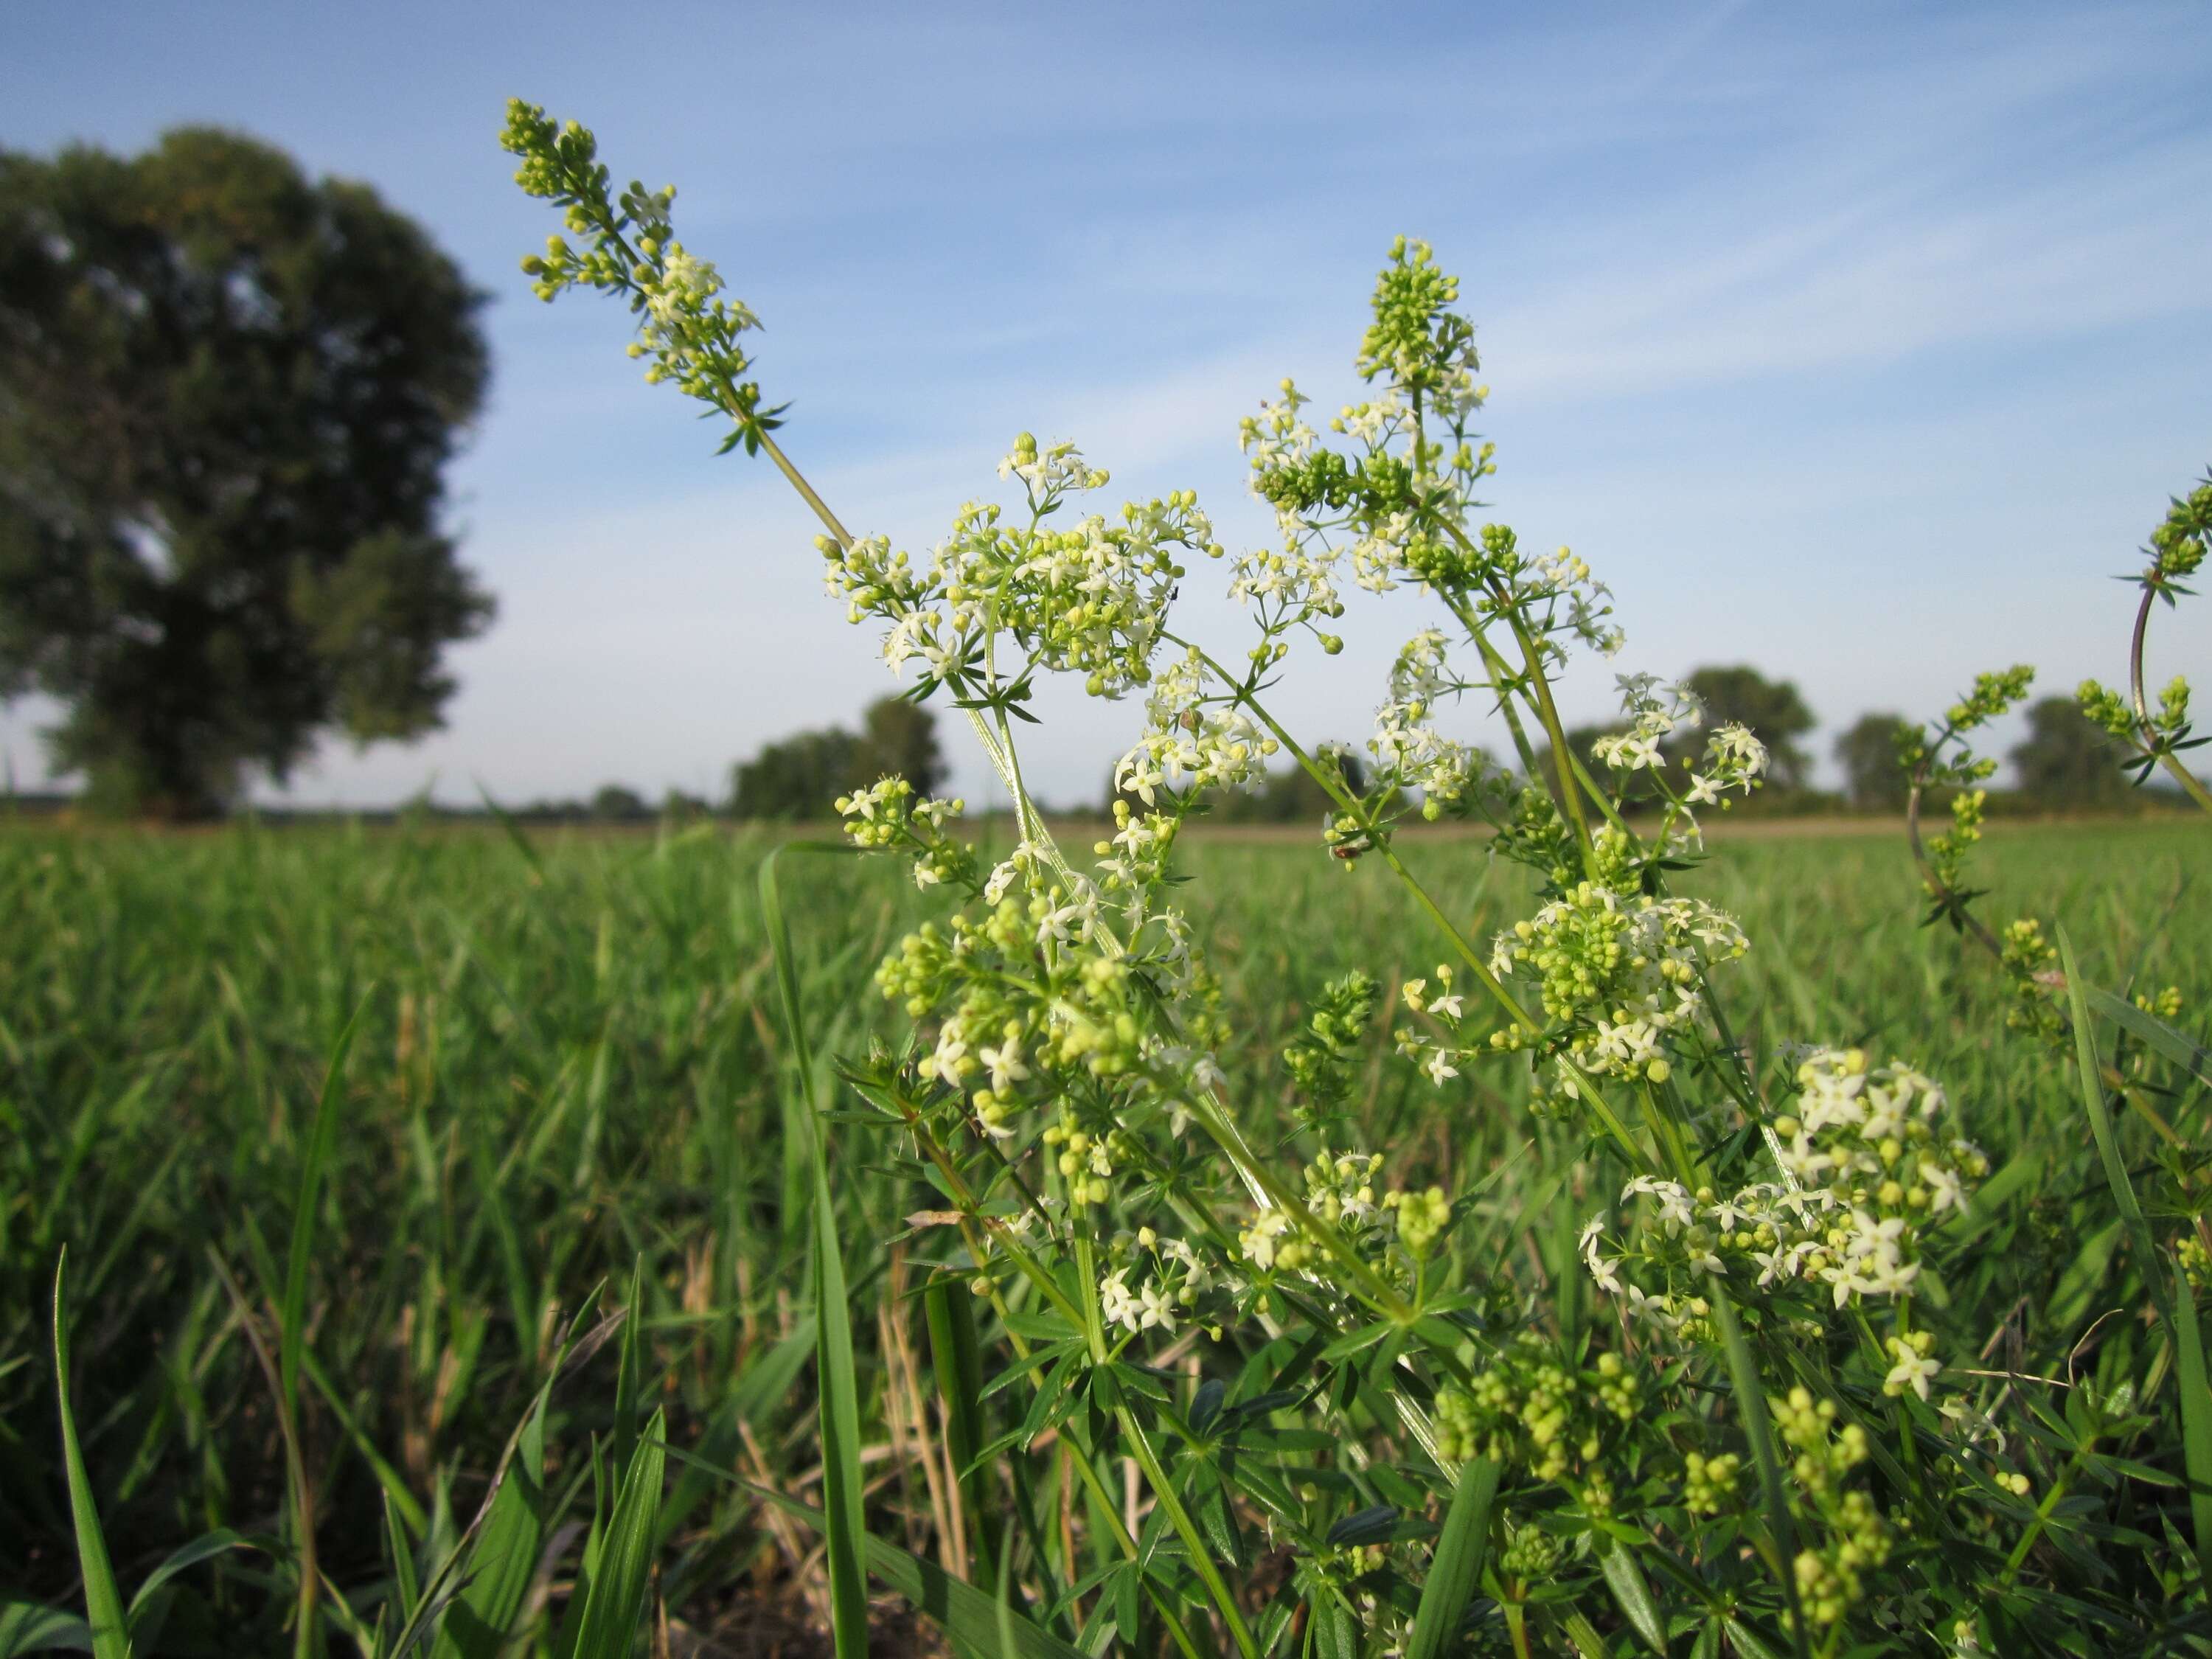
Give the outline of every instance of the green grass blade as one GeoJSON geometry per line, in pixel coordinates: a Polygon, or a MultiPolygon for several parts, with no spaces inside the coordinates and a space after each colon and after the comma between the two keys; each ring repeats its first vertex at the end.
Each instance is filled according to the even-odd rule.
{"type": "Polygon", "coordinates": [[[1501,1474],[1500,1464],[1488,1458],[1477,1458],[1464,1465],[1422,1590],[1407,1650],[1407,1659],[1437,1659],[1455,1639],[1467,1606],[1480,1578],[1486,1549],[1490,1517],[1501,1474]]]}
{"type": "Polygon", "coordinates": [[[2103,1077],[2086,991],[2067,931],[2062,924],[2057,930],[2062,969],[2066,979],[2075,1046],[2077,1072],[2083,1103],[2106,1177],[2147,1285],[2170,1330],[2175,1322],[2166,1298],[2157,1253],[2119,1151],[2115,1127],[2106,1100],[2103,1077]]]}
{"type": "Polygon", "coordinates": [[[53,1304],[53,1335],[58,1399],[68,1489],[84,1589],[87,1617],[94,1659],[129,1659],[131,1650],[124,1606],[112,1567],[73,1418],[69,1389],[69,1350],[65,1298],[66,1249],[57,1265],[53,1304]]]}
{"type": "Polygon", "coordinates": [[[988,1513],[992,1488],[987,1471],[970,1468],[986,1439],[982,1405],[983,1376],[973,1313],[973,1299],[965,1285],[949,1274],[938,1274],[925,1287],[924,1302],[934,1378],[945,1409],[946,1443],[972,1538],[978,1573],[995,1576],[996,1531],[988,1513]]]}
{"type": "MultiPolygon", "coordinates": [[[[322,1186],[335,1152],[338,1099],[343,1066],[369,1005],[364,996],[334,1043],[303,1160],[290,1237],[285,1285],[279,1310],[278,1381],[280,1420],[291,1436],[297,1433],[299,1381],[305,1342],[307,1289],[315,1221],[322,1186]]],[[[295,1457],[289,1465],[296,1478],[293,1498],[298,1528],[299,1584],[295,1652],[303,1657],[320,1650],[315,1609],[320,1583],[313,1534],[313,1504],[304,1485],[304,1459],[295,1457]]]]}
{"type": "Polygon", "coordinates": [[[635,1260],[620,1340],[613,1422],[609,1450],[610,1466],[617,1484],[622,1480],[636,1443],[639,1430],[642,1366],[641,1348],[643,1318],[644,1259],[641,1251],[635,1260]]]}
{"type": "Polygon", "coordinates": [[[842,1264],[820,1128],[811,1118],[815,1095],[813,1059],[805,1028],[794,957],[776,878],[777,861],[787,850],[829,850],[829,844],[787,843],[764,859],[758,880],[763,912],[769,926],[785,1026],[807,1109],[801,1129],[811,1168],[813,1224],[813,1284],[828,1559],[836,1659],[866,1659],[867,1646],[866,1559],[857,1382],[842,1264]]]}
{"type": "Polygon", "coordinates": [[[2180,1392],[2185,1468],[2189,1484],[2192,1524],[2201,1577],[2212,1589],[2212,1391],[2209,1393],[2203,1347],[2192,1290],[2185,1273],[2177,1267],[2174,1282],[2176,1377],[2180,1392]]]}
{"type": "Polygon", "coordinates": [[[656,1413],[621,1485],[602,1544],[573,1648],[574,1659],[629,1659],[644,1617],[647,1587],[652,1563],[665,1465],[663,1417],[656,1413]]]}
{"type": "Polygon", "coordinates": [[[544,1525],[544,1418],[550,1382],[532,1410],[471,1553],[468,1581],[442,1621],[432,1659],[496,1659],[504,1649],[538,1565],[544,1525]]]}
{"type": "Polygon", "coordinates": [[[171,1553],[142,1583],[131,1598],[129,1613],[134,1621],[149,1605],[149,1600],[174,1576],[205,1560],[234,1548],[258,1549],[264,1547],[265,1540],[248,1537],[228,1528],[214,1530],[171,1553]]]}
{"type": "Polygon", "coordinates": [[[18,1656],[58,1651],[88,1653],[94,1651],[91,1628],[82,1619],[64,1611],[27,1602],[0,1600],[0,1659],[17,1659],[18,1656]]]}
{"type": "Polygon", "coordinates": [[[1794,1569],[1796,1551],[1794,1530],[1766,1400],[1755,1363],[1722,1279],[1710,1276],[1710,1297],[1723,1337],[1731,1388],[1759,1476],[1767,1524],[1766,1563],[1780,1583],[1788,1609],[1795,1652],[1804,1659],[1808,1650],[1794,1569]]]}
{"type": "Polygon", "coordinates": [[[305,1306],[316,1210],[323,1182],[334,1154],[340,1079],[343,1065],[368,1006],[365,997],[338,1036],[331,1052],[303,1162],[290,1238],[287,1273],[279,1321],[279,1373],[285,1410],[296,1415],[301,1356],[305,1339],[305,1306]]]}
{"type": "MultiPolygon", "coordinates": [[[[2118,1024],[2170,1060],[2188,1070],[2202,1084],[2212,1088],[2212,1054],[2169,1024],[2113,994],[2097,987],[2085,987],[2082,993],[2091,1010],[2118,1024]]],[[[2075,982],[2069,973],[2069,993],[2075,982]]]]}
{"type": "Polygon", "coordinates": [[[841,1251],[818,1133],[810,1150],[813,1162],[814,1285],[821,1433],[833,1619],[837,1659],[866,1659],[868,1635],[865,1560],[866,1540],[857,1381],[841,1251]]]}

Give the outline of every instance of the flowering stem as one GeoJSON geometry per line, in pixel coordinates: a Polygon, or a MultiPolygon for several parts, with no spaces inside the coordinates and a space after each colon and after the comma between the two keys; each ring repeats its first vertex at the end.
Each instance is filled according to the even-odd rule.
{"type": "MultiPolygon", "coordinates": [[[[1509,594],[1492,586],[1492,592],[1522,653],[1525,672],[1524,696],[1531,696],[1553,747],[1554,766],[1561,789],[1562,805],[1571,821],[1587,866],[1592,847],[1589,830],[1572,770],[1565,734],[1541,664],[1540,648],[1509,594]]],[[[1483,556],[1459,526],[1444,517],[1436,520],[1470,557],[1483,556]]]]}
{"type": "MultiPolygon", "coordinates": [[[[1244,1659],[1259,1659],[1259,1649],[1206,1544],[1128,1406],[1120,1400],[1117,1382],[1113,1413],[1156,1498],[1188,1550],[1192,1562],[1244,1659]]],[[[1104,1370],[1110,1362],[1098,1304],[1096,1263],[1089,1237],[1079,1227],[1074,1231],[1073,1245],[1082,1297],[1081,1320],[1095,1374],[1104,1370]]]]}
{"type": "MultiPolygon", "coordinates": [[[[2150,731],[2150,715],[2144,690],[2143,665],[2148,624],[2152,605],[2160,589],[2147,579],[2132,633],[2130,652],[2130,690],[2141,731],[2150,731]]],[[[2158,753],[2161,763],[2201,808],[2212,812],[2212,794],[2170,748],[2158,753]]]]}
{"type": "Polygon", "coordinates": [[[853,537],[803,475],[788,459],[769,434],[764,432],[758,434],[758,441],[763,449],[821,520],[841,548],[849,550],[853,544],[853,537]]]}
{"type": "Polygon", "coordinates": [[[2092,1436],[2079,1447],[2039,1504],[2020,1540],[2008,1555],[2001,1583],[2008,1586],[2014,1580],[2028,1553],[2064,1497],[2072,1477],[2089,1455],[2096,1438],[2092,1436]]]}
{"type": "MultiPolygon", "coordinates": [[[[1449,919],[1396,853],[1386,832],[1345,788],[1320,767],[1243,684],[1235,679],[1208,654],[1200,650],[1200,660],[1262,722],[1317,785],[1372,837],[1378,854],[1444,935],[1480,982],[1522,1031],[1540,1036],[1544,1028],[1500,981],[1458,927],[1449,919]]],[[[1635,1165],[1653,1167],[1656,1160],[1638,1144],[1583,1069],[1564,1055],[1560,1056],[1579,1098],[1585,1100],[1635,1165]]],[[[1167,642],[1200,649],[1170,633],[1162,634],[1167,642]]]]}
{"type": "MultiPolygon", "coordinates": [[[[1945,905],[1948,914],[1962,921],[1968,932],[1991,956],[2002,958],[2002,947],[1994,933],[1966,908],[1966,902],[1936,876],[1925,848],[1920,829],[1921,809],[1928,777],[1925,760],[1912,773],[1906,808],[1906,822],[1910,847],[1924,885],[1932,898],[1945,905]]],[[[1929,750],[1931,755],[1954,733],[1948,725],[1929,750]]]]}
{"type": "Polygon", "coordinates": [[[1510,693],[1515,678],[1508,664],[1488,639],[1483,628],[1462,600],[1447,599],[1449,605],[1480,653],[1490,675],[1498,708],[1505,720],[1526,776],[1534,779],[1540,769],[1518,709],[1514,705],[1510,693]]]}
{"type": "Polygon", "coordinates": [[[1587,863],[1590,856],[1591,837],[1574,773],[1570,745],[1539,656],[1539,647],[1517,612],[1508,611],[1508,621],[1522,652],[1527,672],[1541,719],[1552,744],[1565,805],[1587,863]]]}

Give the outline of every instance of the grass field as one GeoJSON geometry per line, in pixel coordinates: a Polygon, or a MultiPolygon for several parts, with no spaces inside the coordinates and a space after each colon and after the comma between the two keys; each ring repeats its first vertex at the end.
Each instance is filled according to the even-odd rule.
{"type": "MultiPolygon", "coordinates": [[[[0,1595],[73,1605],[79,1577],[57,1432],[48,1306],[58,1252],[70,1250],[76,1416],[118,1575],[127,1589],[178,1546],[217,1528],[281,1532],[287,1474],[270,1385],[239,1310],[277,1304],[309,1124],[337,1033],[362,1012],[340,1097],[334,1162],[313,1219],[301,1430],[322,1571],[370,1617],[386,1562],[386,1498],[403,1528],[449,1535],[472,1514],[502,1446],[540,1387],[563,1318],[602,1280],[616,1305],[641,1259],[645,1378],[677,1447],[805,1497],[818,1475],[798,1162],[785,1156],[793,1079],[773,1017],[771,962],[753,878],[766,842],[709,827],[662,837],[544,836],[526,848],[495,831],[230,831],[176,837],[13,828],[0,835],[0,1595]]],[[[1900,836],[1792,831],[1723,838],[1684,888],[1739,914],[1757,948],[1723,988],[1740,1029],[1761,1044],[1812,1037],[1909,1057],[1945,1082],[1997,1164],[2032,1153],[2041,1176],[2008,1221],[1978,1305],[2018,1308],[2040,1350],[2097,1318],[2106,1264],[2069,1224],[2076,1198],[2101,1191],[2073,1081],[2036,1045],[2002,1030],[2003,984],[1945,931],[1919,928],[1917,890],[1900,836]]],[[[1283,1091],[1276,1050],[1324,979],[1359,964],[1427,973],[1437,953],[1381,869],[1341,870],[1310,844],[1197,837],[1194,897],[1234,1017],[1228,1088],[1250,1136],[1267,1145],[1283,1091]]],[[[1999,825],[1987,846],[1990,914],[2064,921],[2100,984],[2212,984],[2212,908],[2197,823],[1999,825]]],[[[926,1232],[887,1254],[877,1247],[935,1195],[883,1170],[866,1131],[830,1126],[850,1273],[876,1531],[928,1554],[941,1509],[913,1287],[945,1248],[926,1232]]],[[[722,1651],[764,1651],[773,1604],[803,1623],[811,1538],[687,1467],[660,1526],[657,1589],[683,1632],[721,1630],[722,1651]]],[[[877,958],[925,908],[896,861],[788,860],[785,876],[810,1017],[836,1050],[893,1029],[868,981],[877,958]]],[[[1377,1060],[1361,1096],[1364,1132],[1406,1183],[1460,1185],[1511,1155],[1532,1131],[1508,1067],[1434,1089],[1407,1064],[1377,1060]]],[[[287,1650],[265,1559],[231,1551],[177,1577],[162,1652],[287,1650]]],[[[1472,839],[1406,840],[1431,890],[1478,935],[1528,907],[1522,876],[1472,839]]],[[[587,1358],[552,1394],[549,1488],[574,1511],[593,1437],[615,1430],[612,1351],[587,1358]]],[[[1492,1190],[1507,1241],[1524,1238],[1511,1175],[1492,1190]]]]}

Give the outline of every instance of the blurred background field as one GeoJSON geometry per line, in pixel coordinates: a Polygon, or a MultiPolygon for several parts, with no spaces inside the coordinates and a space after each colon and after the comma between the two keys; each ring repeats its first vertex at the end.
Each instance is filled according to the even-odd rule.
{"type": "MultiPolygon", "coordinates": [[[[371,1600],[385,1553],[382,1489],[417,1531],[464,1525],[543,1376],[561,1323],[601,1280],[617,1305],[641,1256],[647,1384],[669,1413],[671,1443],[804,1496],[818,1473],[798,1165],[781,1129],[793,1100],[755,875],[771,836],[706,824],[651,834],[414,827],[149,831],[0,829],[0,1555],[17,1594],[66,1602],[78,1573],[56,1438],[46,1301],[61,1248],[71,1259],[76,1413],[119,1577],[129,1585],[184,1540],[221,1527],[275,1532],[286,1487],[269,1394],[216,1266],[273,1301],[307,1131],[335,1036],[359,1007],[331,1177],[324,1187],[310,1283],[304,1437],[325,1571],[371,1600]]],[[[1946,1084],[2000,1165],[2025,1153],[2043,1177],[1992,1239],[1983,1273],[2017,1279],[2026,1320],[2087,1323],[2106,1261],[2068,1219],[2096,1179],[2066,1076],[2003,1026],[2004,984],[1945,930],[1919,927],[1921,900],[1900,831],[1796,824],[1725,829],[1686,887],[1737,913],[1758,948],[1719,988],[1741,1031],[1759,1044],[1820,1039],[1911,1058],[1946,1084]]],[[[1229,1087],[1255,1139],[1285,1122],[1279,1047],[1323,981],[1358,965],[1428,974],[1435,951],[1384,871],[1337,866],[1310,837],[1221,830],[1192,842],[1193,898],[1233,1016],[1229,1087]]],[[[2064,921],[2099,984],[2212,983],[2212,921],[2197,824],[2154,820],[1997,824],[1989,837],[1990,913],[2064,921]]],[[[893,1025],[869,975],[925,904],[896,861],[783,860],[810,1018],[829,1050],[851,1052],[893,1025]]],[[[931,1550],[927,1356],[910,1290],[950,1247],[927,1231],[895,1250],[853,1252],[867,1439],[904,1447],[874,1497],[882,1534],[931,1550]]],[[[1466,1186],[1537,1132],[1510,1065],[1433,1087],[1387,1055],[1365,1079],[1360,1133],[1403,1182],[1466,1186]]],[[[763,1519],[743,1492],[685,1470],[661,1522],[659,1591],[682,1630],[730,1622],[732,1596],[796,1596],[810,1538],[763,1519]]],[[[1522,876],[1473,837],[1411,834],[1410,861],[1478,938],[1528,907],[1522,876]]],[[[936,1194],[883,1171],[868,1130],[831,1125],[845,1237],[884,1240],[936,1194]]],[[[552,1395],[550,1491],[583,1476],[613,1396],[610,1352],[552,1395]]],[[[177,1580],[176,1640],[264,1607],[253,1555],[228,1553],[177,1580]]],[[[1555,1226],[1510,1173],[1493,1188],[1495,1225],[1456,1235],[1462,1252],[1512,1250],[1543,1275],[1555,1226]]]]}

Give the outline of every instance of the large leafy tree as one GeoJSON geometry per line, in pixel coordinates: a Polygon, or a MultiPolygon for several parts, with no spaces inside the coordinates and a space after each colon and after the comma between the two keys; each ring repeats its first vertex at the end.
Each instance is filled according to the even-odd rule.
{"type": "Polygon", "coordinates": [[[483,298],[420,228],[360,184],[308,178],[280,151],[226,131],[180,129],[136,158],[75,147],[49,159],[0,151],[0,697],[43,690],[67,711],[48,736],[55,769],[85,772],[96,796],[125,810],[192,817],[220,811],[256,767],[281,780],[332,729],[358,741],[412,738],[435,727],[455,684],[442,665],[444,647],[482,631],[494,609],[441,529],[443,470],[485,391],[489,354],[476,319],[483,298]]]}
{"type": "Polygon", "coordinates": [[[858,736],[839,726],[803,732],[769,744],[733,769],[731,811],[740,818],[816,820],[835,817],[836,798],[893,773],[903,777],[921,794],[942,788],[947,772],[935,731],[934,717],[928,709],[904,697],[884,697],[872,704],[863,714],[863,731],[858,736]]]}
{"type": "Polygon", "coordinates": [[[1836,739],[1833,752],[1844,774],[1846,794],[1854,806],[1895,810],[1903,807],[1908,793],[1908,780],[1899,757],[1901,738],[1917,728],[1898,714],[1869,712],[1836,739]]]}
{"type": "Polygon", "coordinates": [[[2009,751],[2021,793],[2041,804],[2063,807],[2115,804],[2130,795],[2128,778],[2122,768],[2124,754],[2106,732],[2083,714],[2073,698],[2061,696],[2040,699],[2027,708],[2028,732],[2023,742],[2009,751]]]}

